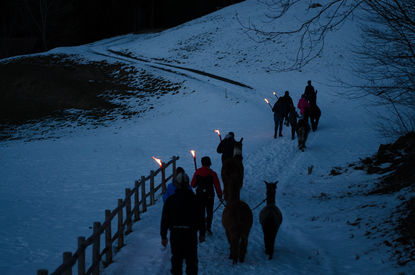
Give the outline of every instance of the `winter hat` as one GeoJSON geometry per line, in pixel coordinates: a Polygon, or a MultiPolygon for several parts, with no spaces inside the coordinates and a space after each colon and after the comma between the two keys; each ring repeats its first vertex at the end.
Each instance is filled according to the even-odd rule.
{"type": "Polygon", "coordinates": [[[204,158],[203,156],[201,160],[202,166],[207,166],[207,167],[211,166],[211,161],[210,157],[206,156],[204,158]]]}
{"type": "Polygon", "coordinates": [[[234,133],[233,132],[229,132],[226,136],[225,139],[232,138],[234,138],[234,133]]]}
{"type": "Polygon", "coordinates": [[[285,91],[285,96],[288,96],[289,95],[289,91],[285,91]]]}
{"type": "Polygon", "coordinates": [[[187,187],[189,183],[189,178],[187,174],[185,173],[183,168],[179,167],[176,170],[177,176],[176,174],[175,181],[175,185],[177,189],[181,189],[187,187]]]}

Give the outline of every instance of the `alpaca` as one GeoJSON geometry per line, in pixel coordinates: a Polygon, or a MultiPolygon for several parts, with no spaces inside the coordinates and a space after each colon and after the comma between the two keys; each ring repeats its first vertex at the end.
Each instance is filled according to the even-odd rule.
{"type": "Polygon", "coordinates": [[[318,125],[321,114],[321,111],[319,107],[315,104],[311,104],[310,108],[309,115],[311,126],[313,132],[317,130],[318,125]]]}
{"type": "Polygon", "coordinates": [[[310,131],[310,127],[306,119],[304,118],[302,118],[298,120],[296,131],[297,132],[298,144],[298,148],[303,152],[306,146],[305,145],[308,135],[309,131],[310,131]]]}
{"type": "Polygon", "coordinates": [[[242,151],[242,138],[239,142],[236,142],[233,159],[226,161],[222,168],[222,178],[224,186],[224,197],[227,203],[222,215],[222,221],[230,247],[230,254],[229,258],[233,260],[233,264],[244,261],[247,249],[248,238],[253,221],[253,217],[251,209],[245,202],[240,200],[240,190],[242,186],[243,176],[242,151]]]}
{"type": "Polygon", "coordinates": [[[277,233],[282,222],[282,215],[280,210],[275,204],[275,198],[276,188],[278,181],[271,183],[265,181],[266,187],[266,197],[267,205],[261,210],[260,215],[260,222],[264,233],[265,253],[269,255],[269,259],[272,259],[274,248],[274,244],[277,233]]]}

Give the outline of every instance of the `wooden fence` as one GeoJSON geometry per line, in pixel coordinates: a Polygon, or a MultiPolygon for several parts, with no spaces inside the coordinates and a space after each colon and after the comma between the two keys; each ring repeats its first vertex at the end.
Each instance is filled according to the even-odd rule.
{"type": "MultiPolygon", "coordinates": [[[[98,275],[100,271],[100,264],[102,260],[104,268],[112,263],[113,251],[113,243],[116,242],[116,250],[120,250],[124,245],[124,236],[132,232],[132,224],[140,219],[140,213],[146,212],[147,207],[154,204],[156,200],[155,195],[158,190],[162,189],[161,193],[164,193],[166,189],[166,183],[175,176],[176,170],[176,161],[180,158],[174,155],[169,162],[165,163],[156,171],[151,171],[149,176],[146,177],[142,176],[140,180],[135,181],[135,185],[133,189],[125,189],[125,199],[118,199],[118,206],[113,210],[105,210],[105,219],[104,223],[96,222],[93,223],[93,232],[91,236],[87,238],[83,237],[78,237],[78,248],[75,253],[67,252],[63,252],[63,263],[51,274],[56,275],[60,274],[67,275],[71,275],[73,266],[77,263],[77,275],[90,275],[88,274],[98,275]],[[92,265],[86,268],[86,249],[92,245],[92,265]],[[112,236],[112,222],[116,215],[118,220],[117,232],[112,236]],[[161,172],[161,183],[155,187],[155,177],[161,172]],[[172,164],[172,174],[166,178],[166,169],[172,164]],[[101,251],[101,234],[105,234],[105,244],[101,251]],[[147,194],[146,185],[149,180],[149,189],[147,194]]],[[[48,270],[42,269],[37,271],[37,275],[48,275],[48,270]]]]}

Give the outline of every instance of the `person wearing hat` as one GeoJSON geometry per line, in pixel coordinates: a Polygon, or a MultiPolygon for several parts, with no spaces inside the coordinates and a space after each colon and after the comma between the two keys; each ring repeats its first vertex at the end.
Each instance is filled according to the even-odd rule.
{"type": "Polygon", "coordinates": [[[167,186],[166,191],[163,195],[162,197],[164,202],[166,201],[168,197],[175,193],[176,189],[178,188],[180,184],[184,184],[185,186],[183,187],[186,187],[193,192],[191,187],[190,186],[189,182],[189,178],[182,167],[177,167],[176,171],[176,175],[172,182],[167,186]]]}
{"type": "Polygon", "coordinates": [[[218,197],[222,202],[222,191],[218,177],[216,172],[210,169],[211,164],[211,160],[207,155],[201,159],[202,167],[196,170],[193,176],[191,183],[191,187],[196,188],[196,196],[202,208],[203,216],[206,212],[206,229],[208,234],[212,234],[211,228],[213,216],[214,200],[215,195],[214,188],[218,197]]]}
{"type": "Polygon", "coordinates": [[[171,274],[183,274],[183,261],[186,260],[186,274],[198,274],[198,257],[197,253],[198,245],[198,240],[197,236],[199,230],[199,242],[205,242],[205,219],[201,208],[196,196],[192,191],[188,189],[188,183],[184,173],[178,173],[175,179],[176,185],[175,192],[167,198],[163,206],[160,228],[161,243],[165,248],[168,243],[167,233],[170,231],[171,262],[171,274]]]}
{"type": "Polygon", "coordinates": [[[221,154],[222,154],[221,160],[222,158],[222,164],[223,164],[225,160],[233,158],[235,140],[234,137],[234,133],[230,131],[220,143],[217,148],[217,152],[221,154]]]}

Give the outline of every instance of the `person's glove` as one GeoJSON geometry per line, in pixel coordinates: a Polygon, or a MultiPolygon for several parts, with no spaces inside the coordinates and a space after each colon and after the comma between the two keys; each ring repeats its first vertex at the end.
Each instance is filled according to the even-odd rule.
{"type": "Polygon", "coordinates": [[[162,238],[161,243],[163,246],[164,247],[166,247],[168,243],[168,239],[166,238],[167,239],[163,239],[162,238]]]}

